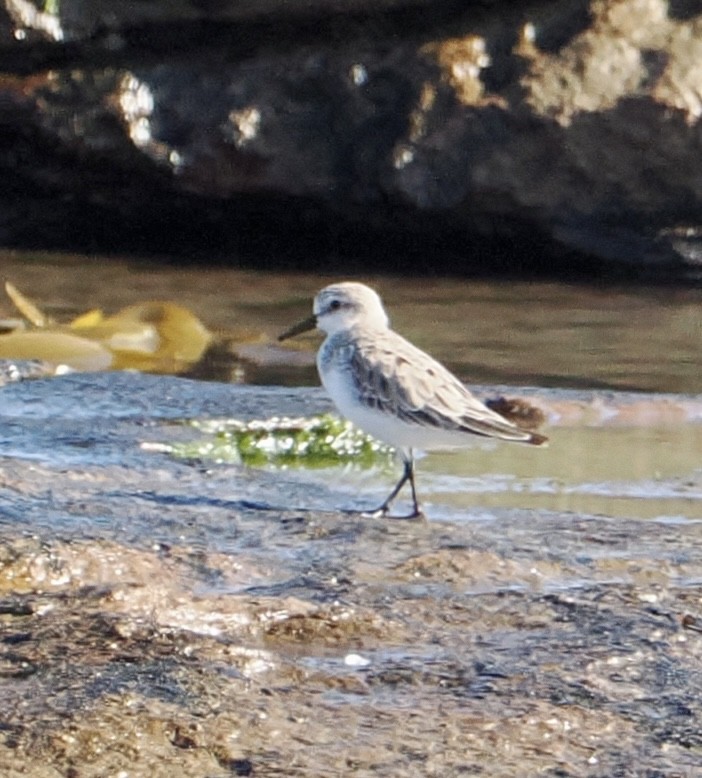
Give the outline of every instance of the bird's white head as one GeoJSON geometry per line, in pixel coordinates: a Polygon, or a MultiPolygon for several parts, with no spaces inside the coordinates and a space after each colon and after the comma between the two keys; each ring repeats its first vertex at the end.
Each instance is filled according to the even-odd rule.
{"type": "Polygon", "coordinates": [[[358,323],[363,323],[364,327],[384,329],[388,326],[388,318],[379,295],[372,288],[357,282],[344,282],[327,286],[317,294],[314,301],[313,310],[317,326],[328,334],[346,330],[358,323]]]}
{"type": "Polygon", "coordinates": [[[368,328],[386,329],[389,322],[380,298],[374,290],[363,284],[356,282],[344,282],[327,286],[318,293],[314,300],[312,316],[279,335],[278,339],[283,340],[317,327],[329,334],[345,331],[356,324],[361,323],[368,328]]]}

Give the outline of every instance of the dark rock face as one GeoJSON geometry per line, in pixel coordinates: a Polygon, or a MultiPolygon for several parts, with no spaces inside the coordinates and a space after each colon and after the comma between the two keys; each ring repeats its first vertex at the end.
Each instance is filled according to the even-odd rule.
{"type": "Polygon", "coordinates": [[[0,22],[0,180],[0,241],[10,244],[173,252],[213,257],[233,254],[260,261],[323,263],[330,253],[365,258],[375,267],[490,271],[494,269],[572,271],[578,266],[630,268],[634,273],[697,276],[699,263],[699,215],[702,192],[699,119],[702,114],[702,13],[693,2],[657,0],[607,0],[519,3],[336,2],[331,0],[293,5],[276,0],[118,3],[89,0],[34,5],[28,0],[5,0],[0,22]]]}

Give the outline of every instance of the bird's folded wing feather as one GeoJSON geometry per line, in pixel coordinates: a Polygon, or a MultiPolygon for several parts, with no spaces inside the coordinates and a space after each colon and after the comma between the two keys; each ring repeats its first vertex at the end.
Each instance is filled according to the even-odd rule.
{"type": "Polygon", "coordinates": [[[352,376],[362,403],[369,407],[385,411],[395,415],[406,422],[420,426],[469,432],[479,435],[526,442],[543,442],[542,437],[521,429],[488,408],[471,394],[446,368],[422,351],[392,331],[382,332],[382,337],[359,337],[355,339],[351,364],[352,376]]]}

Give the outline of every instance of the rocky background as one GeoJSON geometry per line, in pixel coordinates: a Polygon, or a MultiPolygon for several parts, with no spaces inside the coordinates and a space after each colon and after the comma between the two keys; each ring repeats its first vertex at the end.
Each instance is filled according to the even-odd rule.
{"type": "Polygon", "coordinates": [[[0,17],[0,244],[88,251],[126,251],[271,266],[327,267],[336,262],[397,271],[507,272],[693,280],[700,276],[702,180],[702,4],[694,0],[482,0],[139,0],[1,0],[0,17]]]}

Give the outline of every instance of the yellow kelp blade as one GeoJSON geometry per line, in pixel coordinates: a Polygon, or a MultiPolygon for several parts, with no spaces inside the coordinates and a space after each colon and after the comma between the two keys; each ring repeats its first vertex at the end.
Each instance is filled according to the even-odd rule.
{"type": "Polygon", "coordinates": [[[95,308],[97,309],[92,309],[78,316],[72,320],[69,326],[73,329],[85,329],[90,327],[94,327],[101,323],[105,318],[103,310],[95,308]]]}
{"type": "Polygon", "coordinates": [[[38,359],[57,365],[65,365],[76,371],[98,371],[108,369],[113,365],[114,357],[102,344],[70,333],[49,330],[13,332],[0,336],[0,358],[20,360],[25,359],[38,359]]]}
{"type": "Polygon", "coordinates": [[[174,373],[184,369],[198,361],[211,341],[212,336],[199,319],[186,308],[169,302],[151,301],[126,307],[114,315],[92,323],[82,317],[72,323],[71,328],[86,337],[97,340],[112,351],[115,356],[113,367],[117,369],[131,368],[156,372],[174,373]]]}
{"type": "Polygon", "coordinates": [[[36,327],[42,328],[52,323],[51,318],[47,316],[39,309],[37,305],[17,289],[11,282],[7,281],[5,285],[6,292],[17,309],[30,323],[36,327]]]}
{"type": "Polygon", "coordinates": [[[161,345],[161,339],[157,330],[153,325],[115,317],[109,317],[98,323],[87,326],[75,326],[75,322],[71,324],[71,330],[82,336],[101,343],[113,352],[125,351],[134,352],[152,358],[161,345]]]}

